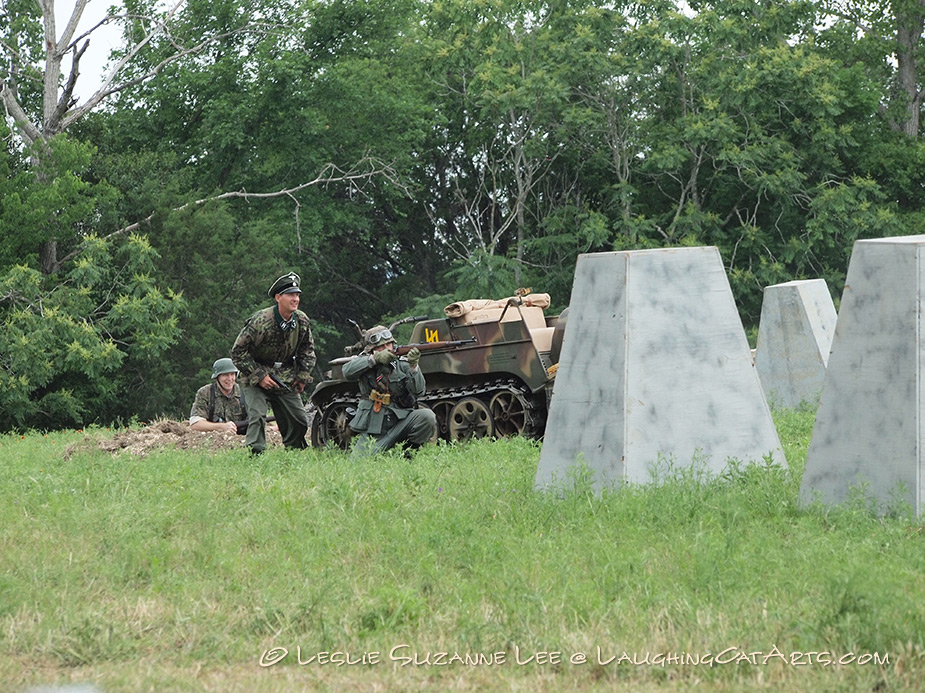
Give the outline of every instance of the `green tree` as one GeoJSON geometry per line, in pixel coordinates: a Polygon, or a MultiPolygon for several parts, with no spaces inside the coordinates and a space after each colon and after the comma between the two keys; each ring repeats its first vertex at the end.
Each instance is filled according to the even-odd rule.
{"type": "MultiPolygon", "coordinates": [[[[569,81],[572,16],[579,4],[552,4],[544,2],[447,2],[436,3],[428,18],[425,41],[428,48],[427,72],[444,116],[431,147],[440,156],[435,160],[432,187],[439,201],[426,203],[428,212],[456,261],[450,276],[462,291],[498,296],[508,294],[531,278],[530,246],[548,216],[558,209],[569,184],[568,176],[559,177],[558,160],[571,143],[564,122],[574,84],[569,81]]],[[[536,276],[544,274],[538,266],[536,276]]]]}
{"type": "Polygon", "coordinates": [[[147,388],[155,386],[160,355],[178,338],[178,317],[185,305],[180,295],[160,291],[151,279],[155,254],[143,236],[133,236],[118,246],[90,235],[64,277],[54,280],[34,269],[19,264],[5,269],[0,278],[0,430],[31,428],[48,429],[128,419],[142,410],[147,388]]]}
{"type": "MultiPolygon", "coordinates": [[[[226,354],[246,315],[267,302],[266,286],[284,271],[297,270],[307,288],[302,305],[313,319],[319,348],[337,356],[346,337],[332,334],[332,327],[347,328],[347,317],[367,323],[395,307],[395,300],[408,300],[429,282],[427,231],[410,205],[407,179],[396,172],[413,162],[430,113],[411,74],[413,63],[400,49],[414,25],[418,3],[374,2],[272,3],[252,4],[189,2],[183,24],[186,45],[201,44],[208,35],[223,36],[194,57],[183,57],[163,67],[158,80],[128,87],[114,99],[114,112],[86,120],[80,132],[98,144],[101,152],[94,175],[118,184],[124,192],[123,210],[128,220],[142,224],[161,255],[160,270],[188,298],[190,311],[182,326],[186,338],[167,353],[173,365],[171,412],[189,404],[188,367],[202,374],[213,358],[226,354]],[[245,6],[264,18],[264,30],[245,37],[231,32],[245,6]]],[[[172,46],[158,44],[134,66],[141,74],[163,59],[172,46]]]]}
{"type": "Polygon", "coordinates": [[[624,77],[614,75],[614,83],[637,85],[635,125],[645,136],[633,150],[633,162],[620,180],[621,189],[631,190],[630,206],[620,206],[615,246],[714,245],[720,247],[745,323],[757,323],[763,286],[796,278],[823,277],[839,293],[852,242],[863,234],[888,235],[900,231],[878,182],[858,167],[866,149],[880,137],[875,119],[879,91],[864,74],[816,45],[818,8],[808,3],[720,1],[691,3],[692,14],[669,11],[635,20],[623,40],[637,58],[624,77]],[[832,198],[825,193],[837,187],[851,192],[837,197],[840,205],[858,204],[858,209],[841,213],[851,218],[871,204],[878,209],[866,226],[839,230],[812,222],[832,198]]]}
{"type": "MultiPolygon", "coordinates": [[[[189,316],[179,326],[191,337],[158,355],[172,360],[157,389],[141,391],[134,401],[141,411],[176,410],[182,389],[188,389],[188,364],[209,361],[226,350],[244,316],[265,298],[266,282],[289,268],[317,277],[313,284],[330,290],[324,300],[333,304],[338,298],[330,267],[354,283],[352,268],[363,266],[364,255],[343,247],[344,229],[364,227],[381,212],[369,200],[372,193],[394,199],[389,165],[374,157],[362,138],[371,134],[393,152],[400,149],[405,113],[394,112],[401,99],[370,99],[370,84],[384,85],[376,94],[387,97],[390,87],[404,82],[383,80],[390,70],[367,45],[396,32],[396,22],[407,20],[391,3],[233,2],[176,1],[167,5],[133,0],[113,9],[103,22],[119,24],[124,30],[124,46],[113,53],[103,84],[82,103],[74,97],[81,59],[93,32],[77,37],[75,28],[87,3],[77,0],[73,15],[60,35],[52,2],[20,3],[23,16],[3,15],[0,25],[7,70],[0,73],[3,103],[16,120],[18,137],[36,152],[64,131],[96,145],[96,154],[80,176],[61,176],[55,185],[74,184],[69,202],[56,195],[39,175],[50,165],[35,158],[21,161],[17,195],[61,204],[49,214],[54,220],[0,249],[11,262],[37,258],[38,267],[52,278],[45,291],[64,281],[92,231],[109,244],[144,230],[160,255],[147,277],[161,277],[191,297],[189,316]],[[90,210],[92,195],[115,186],[121,195],[101,200],[90,210]],[[343,117],[348,94],[361,118],[343,117]],[[365,125],[378,125],[380,134],[362,131],[365,125]],[[369,182],[378,175],[387,179],[384,184],[369,182]],[[310,188],[327,185],[323,194],[310,188]]],[[[396,255],[386,239],[372,246],[388,261],[396,255]]],[[[10,215],[29,203],[10,198],[10,215]]],[[[139,343],[125,340],[127,355],[139,343]]],[[[397,272],[379,268],[374,276],[397,272]]]]}
{"type": "Polygon", "coordinates": [[[910,138],[916,138],[920,135],[922,109],[925,98],[925,77],[923,73],[923,50],[925,46],[925,4],[920,0],[890,0],[886,3],[863,0],[821,0],[820,9],[830,20],[826,29],[821,32],[821,40],[847,63],[860,66],[882,89],[879,113],[890,127],[910,138]]]}
{"type": "Polygon", "coordinates": [[[93,180],[87,175],[95,148],[68,135],[67,130],[93,110],[110,91],[112,78],[81,106],[74,96],[81,57],[86,49],[86,38],[74,34],[87,0],[78,0],[73,15],[59,36],[53,1],[31,3],[12,0],[0,16],[0,98],[15,127],[4,139],[2,198],[0,202],[0,320],[5,328],[0,363],[4,403],[0,427],[50,427],[130,416],[142,406],[139,399],[126,406],[151,367],[151,359],[160,355],[178,336],[176,321],[184,306],[180,295],[160,289],[155,278],[154,251],[141,236],[118,239],[118,233],[100,239],[98,230],[115,227],[118,192],[103,179],[93,180]],[[70,55],[71,67],[63,80],[65,57],[70,55]]]}

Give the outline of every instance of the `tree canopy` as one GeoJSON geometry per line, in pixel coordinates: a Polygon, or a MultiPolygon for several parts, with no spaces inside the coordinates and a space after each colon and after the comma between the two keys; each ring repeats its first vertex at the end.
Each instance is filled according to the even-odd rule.
{"type": "Polygon", "coordinates": [[[100,24],[85,31],[79,21],[90,0],[73,0],[74,12],[59,21],[52,0],[9,0],[0,14],[0,95],[6,114],[0,160],[0,430],[183,415],[214,360],[226,355],[246,315],[267,302],[266,289],[276,277],[292,269],[303,276],[303,308],[312,317],[321,365],[354,339],[346,320],[369,324],[461,298],[505,296],[523,285],[552,294],[554,310],[566,307],[579,253],[686,245],[718,246],[746,327],[756,327],[764,286],[794,279],[823,278],[838,297],[855,239],[916,233],[922,213],[925,154],[921,139],[923,2],[868,3],[863,0],[632,2],[509,0],[183,0],[118,2],[100,24]],[[117,27],[123,37],[95,91],[82,92],[81,60],[103,27],[117,27]]]}

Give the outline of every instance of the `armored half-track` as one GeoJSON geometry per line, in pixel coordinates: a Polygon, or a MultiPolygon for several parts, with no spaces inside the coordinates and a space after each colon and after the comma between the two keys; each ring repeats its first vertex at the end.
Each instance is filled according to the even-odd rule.
{"type": "MultiPolygon", "coordinates": [[[[485,437],[524,436],[539,439],[543,434],[563,336],[567,309],[557,316],[545,316],[550,298],[545,294],[528,294],[498,301],[463,301],[447,306],[444,319],[408,318],[392,324],[415,320],[409,343],[433,345],[422,349],[419,365],[426,379],[426,392],[418,401],[418,406],[433,409],[438,421],[437,437],[448,441],[485,437]],[[440,346],[440,342],[458,342],[454,345],[440,346]]],[[[341,368],[353,355],[331,360],[322,380],[310,395],[310,405],[314,410],[311,431],[311,443],[318,447],[329,445],[348,448],[351,436],[349,423],[357,408],[359,395],[357,383],[344,379],[341,368]]],[[[357,353],[359,344],[344,350],[350,353],[357,353]]]]}

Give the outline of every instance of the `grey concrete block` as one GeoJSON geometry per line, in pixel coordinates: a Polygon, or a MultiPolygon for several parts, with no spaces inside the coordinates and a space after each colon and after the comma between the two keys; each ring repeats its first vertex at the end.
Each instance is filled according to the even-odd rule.
{"type": "Polygon", "coordinates": [[[769,453],[778,464],[787,464],[752,361],[750,351],[717,248],[712,247],[587,254],[578,257],[567,325],[535,484],[537,488],[569,484],[569,475],[580,459],[592,472],[595,488],[616,487],[623,481],[648,482],[652,465],[667,458],[679,468],[699,464],[708,474],[723,471],[729,458],[759,461],[769,453]]]}
{"type": "Polygon", "coordinates": [[[920,516],[925,485],[923,473],[923,396],[923,321],[922,306],[925,271],[925,235],[857,241],[853,249],[801,487],[801,500],[806,503],[816,498],[833,505],[849,499],[852,487],[863,486],[868,496],[885,509],[899,501],[907,503],[920,516]]]}
{"type": "Polygon", "coordinates": [[[769,286],[764,289],[755,360],[757,371],[765,394],[773,407],[794,409],[804,402],[813,405],[818,404],[836,323],[836,313],[830,293],[823,279],[795,281],[769,286]]]}

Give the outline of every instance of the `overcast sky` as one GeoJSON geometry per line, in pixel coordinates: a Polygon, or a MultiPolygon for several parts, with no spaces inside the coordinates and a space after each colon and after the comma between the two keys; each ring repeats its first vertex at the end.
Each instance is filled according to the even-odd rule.
{"type": "MultiPolygon", "coordinates": [[[[81,60],[80,74],[75,90],[75,95],[82,104],[99,87],[105,73],[105,67],[110,51],[120,43],[120,33],[118,28],[107,25],[98,29],[89,36],[90,45],[81,60]]],[[[75,37],[90,29],[106,16],[108,8],[113,5],[121,7],[121,0],[89,0],[85,9],[75,37]]],[[[55,10],[57,38],[61,36],[73,12],[75,0],[55,0],[55,10]]],[[[66,58],[63,64],[63,76],[70,74],[70,59],[66,58]]]]}

